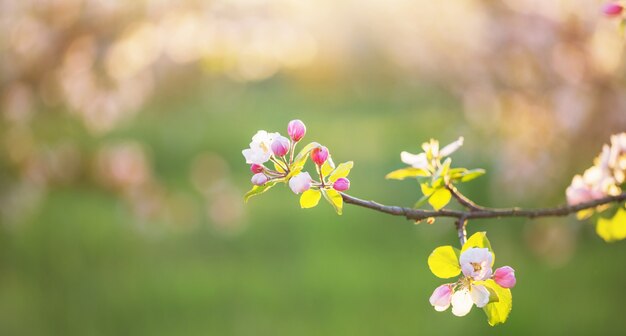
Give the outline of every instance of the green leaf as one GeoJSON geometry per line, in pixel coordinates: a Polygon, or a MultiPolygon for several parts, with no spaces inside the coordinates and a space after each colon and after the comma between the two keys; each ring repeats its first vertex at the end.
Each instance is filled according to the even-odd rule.
{"type": "Polygon", "coordinates": [[[451,278],[459,275],[461,272],[459,261],[460,251],[450,246],[439,246],[428,256],[428,265],[432,273],[439,278],[451,278]]]}
{"type": "Polygon", "coordinates": [[[435,191],[435,192],[431,194],[428,200],[429,204],[437,211],[441,209],[447,205],[450,201],[452,196],[449,190],[448,190],[444,188],[440,188],[435,191]]]}
{"type": "Polygon", "coordinates": [[[494,291],[497,295],[498,301],[489,303],[483,308],[488,318],[488,323],[492,326],[506,321],[512,308],[512,295],[510,289],[501,287],[491,279],[479,282],[478,283],[487,287],[490,292],[494,291]]]}
{"type": "Polygon", "coordinates": [[[480,169],[475,169],[469,170],[461,177],[460,182],[467,182],[479,177],[485,174],[487,172],[483,169],[478,168],[480,169]]]}
{"type": "Polygon", "coordinates": [[[414,208],[418,208],[420,207],[427,202],[430,196],[431,195],[424,195],[414,204],[414,208]]]}
{"type": "Polygon", "coordinates": [[[333,189],[321,189],[322,194],[325,198],[333,207],[339,216],[340,215],[342,214],[343,203],[343,199],[340,193],[337,191],[333,189]]]}
{"type": "Polygon", "coordinates": [[[485,232],[477,232],[470,236],[467,240],[460,251],[463,252],[470,248],[488,248],[491,253],[493,257],[491,266],[493,266],[495,259],[495,255],[485,232]]]}
{"type": "Polygon", "coordinates": [[[418,168],[408,167],[410,168],[405,168],[396,170],[389,173],[384,178],[389,179],[402,180],[409,177],[423,177],[430,176],[430,173],[428,171],[418,168]]]}
{"type": "Polygon", "coordinates": [[[317,206],[321,197],[321,193],[319,190],[315,189],[310,189],[303,192],[300,198],[300,202],[301,208],[311,208],[317,206]]]}
{"type": "Polygon", "coordinates": [[[353,161],[347,161],[349,162],[342,163],[335,169],[332,172],[329,176],[328,179],[331,183],[336,181],[337,179],[346,177],[349,175],[350,171],[353,167],[353,161]]]}
{"type": "Polygon", "coordinates": [[[596,229],[597,234],[604,240],[607,242],[612,242],[625,239],[626,237],[626,212],[624,208],[620,207],[612,218],[606,218],[600,217],[597,222],[596,229]]]}
{"type": "Polygon", "coordinates": [[[252,189],[247,192],[244,196],[244,202],[246,202],[252,197],[261,194],[265,192],[275,185],[276,183],[281,181],[275,180],[277,181],[268,182],[262,186],[253,186],[252,189]]]}
{"type": "Polygon", "coordinates": [[[468,172],[468,169],[464,168],[451,168],[449,171],[449,175],[451,179],[459,179],[463,176],[468,172]]]}

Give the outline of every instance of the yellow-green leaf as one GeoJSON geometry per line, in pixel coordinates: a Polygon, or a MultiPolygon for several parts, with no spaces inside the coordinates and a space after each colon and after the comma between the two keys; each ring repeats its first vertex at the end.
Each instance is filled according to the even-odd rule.
{"type": "Polygon", "coordinates": [[[244,196],[244,201],[246,202],[252,197],[261,194],[265,192],[275,185],[278,181],[271,181],[273,182],[268,182],[264,185],[260,186],[253,186],[252,189],[247,192],[244,196]]]}
{"type": "Polygon", "coordinates": [[[286,180],[292,179],[291,178],[294,176],[298,174],[302,171],[303,167],[293,167],[291,171],[290,171],[288,175],[287,173],[286,180]]]}
{"type": "Polygon", "coordinates": [[[477,232],[470,236],[467,240],[460,251],[463,252],[470,248],[488,248],[491,253],[493,257],[491,266],[493,266],[495,259],[495,255],[493,252],[492,248],[485,232],[477,232]]]}
{"type": "Polygon", "coordinates": [[[301,208],[311,208],[317,206],[318,203],[321,197],[321,194],[319,190],[315,189],[310,189],[303,192],[300,198],[300,202],[301,208]]]}
{"type": "Polygon", "coordinates": [[[506,321],[512,308],[512,297],[510,289],[501,287],[491,279],[486,280],[479,283],[497,294],[498,302],[490,302],[483,308],[488,318],[488,323],[492,326],[506,321]]]}
{"type": "Polygon", "coordinates": [[[599,236],[607,242],[612,242],[624,239],[626,238],[626,211],[620,207],[612,218],[604,218],[600,217],[597,222],[596,231],[599,236]]]}
{"type": "Polygon", "coordinates": [[[333,163],[332,159],[330,155],[328,158],[321,167],[321,170],[322,176],[328,176],[335,168],[334,161],[333,163]]]}
{"type": "Polygon", "coordinates": [[[396,170],[389,173],[384,178],[389,179],[402,180],[406,178],[412,177],[425,176],[430,176],[429,172],[423,169],[410,167],[409,168],[405,168],[396,170]]]}
{"type": "Polygon", "coordinates": [[[342,214],[343,203],[343,199],[340,193],[337,191],[333,189],[321,189],[322,193],[322,194],[325,198],[333,207],[339,216],[342,214]]]}
{"type": "Polygon", "coordinates": [[[450,246],[440,246],[433,251],[428,258],[428,265],[432,273],[439,278],[451,278],[457,276],[462,272],[459,263],[459,259],[460,251],[450,246]]]}
{"type": "Polygon", "coordinates": [[[332,172],[329,176],[328,180],[332,183],[333,182],[340,178],[344,178],[348,176],[350,172],[350,171],[353,167],[353,161],[347,161],[349,162],[342,163],[337,166],[332,172]]]}
{"type": "Polygon", "coordinates": [[[585,209],[577,212],[576,214],[576,218],[579,220],[583,220],[588,218],[592,216],[593,215],[595,210],[592,208],[590,209],[585,209]]]}
{"type": "Polygon", "coordinates": [[[473,169],[468,171],[461,177],[460,181],[463,182],[467,182],[472,180],[485,174],[487,172],[483,169],[473,169]]]}
{"type": "Polygon", "coordinates": [[[307,144],[297,155],[292,163],[290,167],[290,170],[295,170],[299,168],[302,169],[304,166],[308,157],[310,152],[316,147],[320,145],[316,142],[312,142],[312,143],[307,144]]]}
{"type": "Polygon", "coordinates": [[[274,162],[274,166],[275,170],[281,173],[284,173],[285,171],[282,165],[278,164],[279,163],[274,162]]]}
{"type": "Polygon", "coordinates": [[[423,183],[419,185],[421,186],[420,187],[422,192],[425,196],[430,196],[436,189],[430,187],[428,183],[423,183]]]}
{"type": "Polygon", "coordinates": [[[448,190],[444,188],[439,188],[433,193],[432,194],[428,200],[429,204],[437,211],[441,209],[447,205],[450,201],[452,196],[449,190],[448,190]]]}

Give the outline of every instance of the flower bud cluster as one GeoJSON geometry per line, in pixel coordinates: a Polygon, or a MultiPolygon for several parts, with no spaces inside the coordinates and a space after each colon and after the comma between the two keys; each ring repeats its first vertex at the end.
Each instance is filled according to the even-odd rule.
{"type": "Polygon", "coordinates": [[[350,182],[345,176],[349,173],[349,168],[340,175],[331,176],[335,166],[331,159],[328,148],[316,143],[312,143],[306,146],[296,156],[295,149],[297,144],[306,135],[306,125],[300,120],[293,120],[288,123],[287,130],[288,138],[277,133],[270,133],[261,129],[254,135],[248,148],[241,152],[250,166],[250,170],[253,174],[251,180],[252,184],[258,187],[263,186],[269,183],[286,182],[294,193],[299,194],[311,189],[319,190],[324,189],[332,189],[338,192],[347,191],[350,187],[350,182]],[[305,162],[309,156],[316,166],[316,170],[319,180],[315,180],[309,172],[302,172],[305,162]],[[271,161],[273,167],[265,164],[271,161]]]}

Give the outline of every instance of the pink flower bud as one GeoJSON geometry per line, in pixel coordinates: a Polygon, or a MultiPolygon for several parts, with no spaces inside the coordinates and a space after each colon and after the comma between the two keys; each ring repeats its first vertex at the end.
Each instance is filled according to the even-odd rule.
{"type": "Polygon", "coordinates": [[[312,179],[309,174],[310,173],[306,172],[304,173],[300,173],[289,180],[289,186],[294,193],[298,194],[303,192],[307,190],[311,187],[312,179]]]}
{"type": "Polygon", "coordinates": [[[431,305],[438,311],[444,311],[450,306],[452,294],[452,288],[450,284],[445,284],[436,288],[431,296],[429,300],[431,305]]]}
{"type": "Polygon", "coordinates": [[[291,139],[296,142],[302,139],[304,136],[306,132],[306,127],[304,123],[300,120],[296,119],[289,122],[288,127],[288,133],[291,139]]]}
{"type": "Polygon", "coordinates": [[[340,178],[336,180],[333,185],[333,188],[338,191],[345,191],[349,189],[350,187],[350,181],[346,178],[340,178]]]}
{"type": "Polygon", "coordinates": [[[262,173],[264,171],[264,167],[262,165],[256,164],[252,164],[250,167],[251,172],[255,174],[262,173]]]}
{"type": "Polygon", "coordinates": [[[327,159],[329,154],[328,150],[325,146],[321,146],[313,149],[311,153],[311,159],[319,166],[323,165],[324,163],[327,159]]]}
{"type": "Polygon", "coordinates": [[[608,3],[604,5],[602,11],[606,16],[613,17],[621,15],[623,11],[624,7],[620,4],[614,2],[612,3],[608,3]]]}
{"type": "Polygon", "coordinates": [[[258,173],[252,176],[251,181],[254,185],[260,186],[264,185],[268,180],[268,177],[262,173],[258,173]]]}
{"type": "Polygon", "coordinates": [[[516,282],[515,273],[514,269],[508,266],[504,266],[497,269],[496,270],[493,277],[494,281],[499,285],[504,288],[511,288],[515,286],[516,282]]]}
{"type": "Polygon", "coordinates": [[[290,146],[290,142],[287,138],[282,136],[279,136],[275,138],[271,144],[271,148],[274,155],[277,156],[281,157],[285,155],[289,150],[290,146]]]}

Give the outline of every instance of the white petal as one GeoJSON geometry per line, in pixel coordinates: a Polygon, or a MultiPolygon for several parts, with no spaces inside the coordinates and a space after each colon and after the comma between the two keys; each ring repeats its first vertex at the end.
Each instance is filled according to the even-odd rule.
{"type": "Polygon", "coordinates": [[[452,309],[452,313],[457,316],[464,316],[468,314],[472,307],[473,301],[470,292],[466,289],[462,289],[457,291],[453,294],[451,299],[452,309]]]}
{"type": "Polygon", "coordinates": [[[439,153],[441,157],[445,157],[448,156],[457,150],[463,145],[464,139],[463,137],[459,137],[456,141],[449,144],[440,150],[440,153],[439,153]]]}
{"type": "Polygon", "coordinates": [[[444,311],[448,309],[450,305],[450,303],[447,303],[449,304],[443,306],[435,305],[434,308],[436,311],[440,312],[444,311]]]}
{"type": "Polygon", "coordinates": [[[428,164],[427,159],[425,153],[416,154],[412,154],[405,151],[401,152],[401,161],[406,164],[413,166],[415,168],[426,169],[428,168],[428,164]]]}
{"type": "Polygon", "coordinates": [[[489,303],[490,295],[489,291],[483,286],[479,285],[475,285],[471,287],[471,289],[470,294],[473,302],[475,303],[477,307],[481,308],[485,306],[485,305],[489,303]]]}

